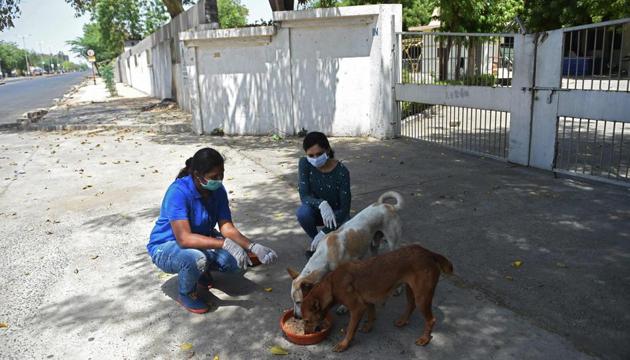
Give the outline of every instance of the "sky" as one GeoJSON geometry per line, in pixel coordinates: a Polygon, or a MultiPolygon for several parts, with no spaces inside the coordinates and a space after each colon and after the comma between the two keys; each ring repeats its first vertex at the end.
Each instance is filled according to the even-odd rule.
{"type": "MultiPolygon", "coordinates": [[[[15,27],[0,32],[0,40],[16,43],[23,48],[22,34],[25,36],[26,48],[39,52],[43,51],[45,53],[62,51],[71,57],[71,61],[78,62],[84,62],[84,60],[71,53],[66,41],[74,39],[82,35],[82,26],[89,21],[89,16],[75,17],[72,7],[63,0],[20,0],[21,16],[14,23],[15,27]]],[[[265,0],[240,0],[249,10],[248,22],[253,22],[261,19],[270,20],[272,16],[269,2],[265,0]]]]}
{"type": "Polygon", "coordinates": [[[54,54],[62,51],[71,57],[71,61],[79,62],[79,58],[70,52],[70,47],[66,44],[66,40],[72,40],[82,35],[82,25],[89,21],[89,16],[84,16],[80,18],[75,18],[73,9],[63,0],[20,0],[21,17],[14,21],[15,27],[0,32],[0,40],[17,43],[22,49],[23,45],[22,34],[25,38],[26,48],[39,52],[50,53],[51,49],[54,54]]]}

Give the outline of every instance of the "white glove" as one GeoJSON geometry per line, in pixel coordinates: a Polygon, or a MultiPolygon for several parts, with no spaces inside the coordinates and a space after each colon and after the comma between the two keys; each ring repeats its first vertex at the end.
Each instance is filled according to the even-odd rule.
{"type": "Polygon", "coordinates": [[[275,251],[269,248],[257,243],[253,243],[249,246],[249,250],[254,253],[263,264],[269,264],[274,263],[277,259],[277,255],[275,251]]]}
{"type": "Polygon", "coordinates": [[[327,201],[326,202],[325,200],[320,203],[319,207],[322,218],[325,226],[330,229],[334,229],[337,227],[336,220],[333,210],[330,206],[327,201]]]}
{"type": "Polygon", "coordinates": [[[314,238],[311,243],[310,246],[310,251],[316,251],[317,247],[321,240],[325,238],[326,234],[324,232],[320,231],[314,238]]]}
{"type": "Polygon", "coordinates": [[[246,269],[247,265],[251,265],[251,261],[247,255],[246,251],[238,244],[229,238],[225,238],[223,244],[222,248],[233,256],[237,262],[238,267],[242,269],[246,269]]]}

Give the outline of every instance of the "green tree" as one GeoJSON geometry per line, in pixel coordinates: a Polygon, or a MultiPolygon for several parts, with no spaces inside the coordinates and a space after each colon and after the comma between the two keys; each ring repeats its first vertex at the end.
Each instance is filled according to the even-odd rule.
{"type": "Polygon", "coordinates": [[[140,7],[137,0],[99,0],[96,4],[95,12],[93,13],[93,17],[98,25],[102,40],[110,51],[120,53],[123,49],[125,40],[138,40],[142,39],[143,31],[143,26],[140,13],[140,7]]]}
{"type": "Polygon", "coordinates": [[[169,16],[166,8],[161,0],[150,0],[145,3],[143,10],[144,26],[144,36],[148,35],[156,31],[164,24],[169,20],[169,16]]]}
{"type": "MultiPolygon", "coordinates": [[[[161,2],[164,7],[172,19],[184,11],[184,5],[187,5],[195,3],[195,0],[157,0],[157,2],[161,2]]],[[[98,4],[102,0],[64,0],[73,7],[77,15],[82,15],[86,13],[93,13],[98,4]]],[[[148,1],[151,2],[155,2],[152,0],[148,1]]],[[[20,0],[13,0],[18,1],[20,0]]]]}
{"type": "Polygon", "coordinates": [[[24,53],[25,52],[16,45],[16,44],[8,42],[0,41],[0,65],[3,72],[10,72],[15,69],[22,70],[26,70],[26,63],[24,53]]]}
{"type": "Polygon", "coordinates": [[[101,34],[99,25],[95,23],[89,23],[84,25],[83,30],[83,35],[77,39],[66,42],[71,46],[71,51],[87,59],[87,52],[90,48],[95,51],[96,60],[98,63],[111,60],[119,54],[118,50],[110,48],[103,40],[101,34]]]}
{"type": "Polygon", "coordinates": [[[249,11],[246,7],[242,5],[240,0],[218,0],[218,4],[219,23],[222,28],[228,28],[241,27],[247,25],[247,18],[249,11]]]}
{"type": "Polygon", "coordinates": [[[19,4],[19,0],[0,0],[0,32],[7,28],[14,27],[13,20],[19,16],[20,12],[19,4]]]}
{"type": "Polygon", "coordinates": [[[603,21],[630,17],[630,0],[524,0],[524,5],[519,13],[525,24],[528,32],[537,32],[555,29],[563,27],[594,23],[603,21]]]}
{"type": "Polygon", "coordinates": [[[407,29],[410,27],[428,23],[432,12],[438,1],[436,0],[396,0],[390,1],[368,0],[302,0],[298,3],[305,5],[310,8],[321,8],[343,6],[370,5],[371,4],[403,4],[403,29],[407,29]]]}

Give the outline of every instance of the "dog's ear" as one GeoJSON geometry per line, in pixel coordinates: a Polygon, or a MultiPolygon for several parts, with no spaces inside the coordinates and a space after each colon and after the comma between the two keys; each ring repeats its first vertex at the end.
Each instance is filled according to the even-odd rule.
{"type": "Polygon", "coordinates": [[[309,282],[303,281],[300,285],[303,297],[306,297],[310,292],[314,286],[314,284],[309,282]]]}
{"type": "Polygon", "coordinates": [[[292,279],[296,279],[299,275],[299,272],[290,268],[287,268],[287,271],[289,275],[292,279]]]}

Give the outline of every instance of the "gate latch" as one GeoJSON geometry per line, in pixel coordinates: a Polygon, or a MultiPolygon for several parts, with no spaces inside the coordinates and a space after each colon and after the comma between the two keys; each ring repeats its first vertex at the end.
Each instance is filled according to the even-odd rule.
{"type": "Polygon", "coordinates": [[[535,87],[524,87],[523,86],[522,91],[549,91],[549,93],[547,96],[547,104],[551,104],[554,92],[561,91],[570,91],[570,89],[567,89],[555,87],[533,86],[535,87]]]}

